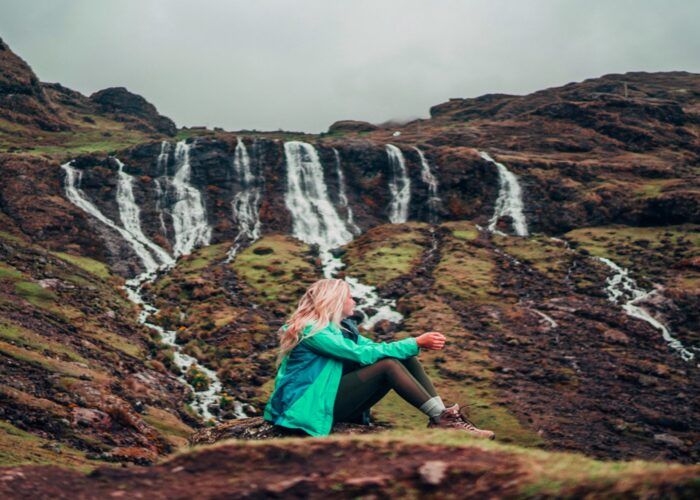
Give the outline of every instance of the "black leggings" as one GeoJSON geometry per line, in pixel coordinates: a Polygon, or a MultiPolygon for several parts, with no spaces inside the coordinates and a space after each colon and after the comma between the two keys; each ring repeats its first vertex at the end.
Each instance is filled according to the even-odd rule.
{"type": "Polygon", "coordinates": [[[384,358],[371,365],[365,366],[342,376],[336,396],[334,408],[334,421],[357,421],[361,413],[373,406],[393,388],[401,397],[415,407],[419,408],[429,399],[438,395],[417,357],[413,356],[406,359],[400,360],[396,358],[384,358]]]}

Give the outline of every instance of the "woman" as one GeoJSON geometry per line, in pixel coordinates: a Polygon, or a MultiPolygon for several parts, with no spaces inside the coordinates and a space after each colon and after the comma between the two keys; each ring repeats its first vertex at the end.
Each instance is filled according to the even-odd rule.
{"type": "Polygon", "coordinates": [[[314,436],[324,436],[329,434],[334,421],[368,422],[368,410],[391,389],[395,390],[401,397],[429,417],[428,427],[455,428],[464,430],[476,436],[494,439],[494,432],[479,429],[460,415],[458,404],[446,408],[416,357],[422,349],[442,350],[446,339],[440,332],[431,332],[389,343],[377,343],[361,335],[351,321],[344,321],[345,331],[341,329],[341,321],[353,314],[355,304],[346,281],[335,279],[322,279],[313,284],[301,299],[297,309],[279,332],[280,345],[274,389],[264,411],[264,418],[275,425],[290,429],[298,429],[314,436]]]}

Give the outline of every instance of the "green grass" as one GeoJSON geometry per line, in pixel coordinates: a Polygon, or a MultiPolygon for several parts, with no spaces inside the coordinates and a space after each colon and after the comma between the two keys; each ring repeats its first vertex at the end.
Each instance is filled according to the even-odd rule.
{"type": "Polygon", "coordinates": [[[18,270],[12,266],[4,262],[0,262],[0,279],[8,279],[14,281],[20,280],[24,277],[23,273],[18,270]]]}
{"type": "Polygon", "coordinates": [[[150,406],[146,406],[146,413],[142,415],[143,420],[153,427],[159,432],[168,438],[177,448],[189,446],[187,440],[194,430],[186,424],[180,420],[180,418],[163,409],[150,406]]]}
{"type": "Polygon", "coordinates": [[[310,250],[308,245],[291,237],[277,234],[272,234],[264,237],[237,255],[236,259],[230,265],[245,284],[252,288],[263,302],[272,303],[281,302],[287,304],[295,303],[308,286],[319,277],[316,270],[308,260],[307,255],[310,250]],[[270,253],[258,253],[270,251],[270,253]]]}
{"type": "Polygon", "coordinates": [[[386,225],[371,229],[356,240],[347,245],[347,252],[343,259],[346,264],[345,273],[349,276],[358,277],[365,283],[376,286],[383,284],[409,273],[419,263],[427,244],[427,237],[423,231],[428,225],[421,223],[408,223],[399,225],[386,225]]]}
{"type": "Polygon", "coordinates": [[[453,238],[444,244],[441,259],[434,271],[435,281],[435,287],[438,292],[461,300],[486,302],[495,300],[496,290],[493,283],[495,278],[496,268],[491,256],[485,249],[469,245],[467,241],[453,238]]]}
{"type": "Polygon", "coordinates": [[[59,464],[64,467],[70,467],[86,473],[98,466],[110,465],[103,462],[88,460],[83,452],[64,444],[60,444],[61,454],[43,446],[53,442],[31,434],[20,429],[5,421],[0,420],[0,466],[5,467],[23,465],[52,465],[59,464]]]}
{"type": "Polygon", "coordinates": [[[479,237],[479,232],[475,224],[469,221],[454,221],[441,224],[441,226],[452,231],[452,236],[459,239],[471,241],[475,240],[479,237]]]}
{"type": "Polygon", "coordinates": [[[87,368],[79,364],[52,358],[40,353],[2,341],[0,341],[0,352],[19,361],[31,364],[51,372],[58,373],[78,378],[82,376],[86,376],[92,379],[106,382],[109,378],[107,374],[102,372],[87,368]]]}
{"type": "Polygon", "coordinates": [[[542,235],[534,235],[529,238],[524,238],[509,236],[504,236],[496,234],[493,237],[493,242],[509,255],[530,266],[543,274],[553,278],[558,276],[562,277],[566,274],[570,261],[569,255],[565,247],[561,244],[551,240],[549,237],[542,235]]]}
{"type": "Polygon", "coordinates": [[[88,361],[73,350],[65,345],[46,338],[36,333],[30,331],[18,325],[12,324],[0,318],[0,338],[12,342],[21,347],[40,352],[46,351],[64,356],[71,361],[88,364],[88,361]]]}
{"type": "Polygon", "coordinates": [[[20,281],[15,284],[15,293],[37,307],[48,308],[55,304],[57,298],[55,294],[49,290],[43,288],[37,283],[25,281],[20,281]]]}
{"type": "Polygon", "coordinates": [[[565,238],[574,242],[594,256],[609,258],[619,265],[629,268],[639,275],[654,281],[666,281],[666,284],[688,289],[693,289],[700,285],[700,273],[691,266],[679,265],[684,262],[689,262],[700,257],[700,225],[687,224],[676,226],[649,227],[609,226],[583,228],[571,231],[565,235],[565,238]]]}
{"type": "Polygon", "coordinates": [[[74,255],[62,252],[50,252],[54,255],[84,270],[89,272],[98,277],[106,280],[111,274],[108,266],[102,262],[96,260],[88,257],[74,255]]]}
{"type": "Polygon", "coordinates": [[[188,256],[179,261],[177,266],[179,270],[185,273],[192,273],[203,269],[215,263],[220,262],[226,258],[227,252],[231,245],[230,241],[221,243],[200,248],[188,256]]]}

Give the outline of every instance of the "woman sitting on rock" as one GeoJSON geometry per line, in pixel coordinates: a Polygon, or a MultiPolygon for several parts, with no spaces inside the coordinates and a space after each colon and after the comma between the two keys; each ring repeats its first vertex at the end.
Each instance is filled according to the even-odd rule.
{"type": "Polygon", "coordinates": [[[313,284],[302,297],[296,310],[279,331],[280,345],[274,389],[264,411],[264,419],[283,428],[300,430],[312,436],[328,436],[334,422],[369,423],[369,409],[393,388],[405,400],[429,417],[428,427],[462,429],[476,436],[494,439],[494,432],[479,429],[461,415],[457,404],[446,408],[417,358],[421,348],[436,350],[443,349],[445,338],[440,332],[429,332],[422,335],[388,343],[378,343],[360,335],[353,321],[346,318],[353,314],[355,304],[346,281],[336,279],[322,279],[313,284]]]}

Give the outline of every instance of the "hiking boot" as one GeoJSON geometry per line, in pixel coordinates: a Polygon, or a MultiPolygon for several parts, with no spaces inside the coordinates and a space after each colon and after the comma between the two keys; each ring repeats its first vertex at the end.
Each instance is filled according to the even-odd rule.
{"type": "Polygon", "coordinates": [[[460,409],[458,403],[443,410],[439,416],[430,418],[428,425],[429,428],[448,428],[464,430],[475,436],[480,438],[495,439],[495,435],[492,431],[479,429],[470,421],[460,413],[460,409]]]}

